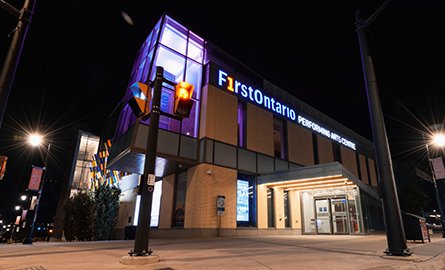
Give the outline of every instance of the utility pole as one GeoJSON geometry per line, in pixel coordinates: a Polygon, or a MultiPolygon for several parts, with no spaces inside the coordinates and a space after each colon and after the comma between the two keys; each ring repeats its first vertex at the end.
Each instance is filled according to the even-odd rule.
{"type": "Polygon", "coordinates": [[[385,251],[386,255],[409,256],[413,253],[408,248],[406,242],[406,238],[402,220],[394,176],[390,151],[384,121],[378,89],[376,76],[371,55],[370,54],[367,42],[367,28],[377,16],[388,5],[391,0],[387,0],[366,20],[361,16],[360,11],[356,11],[356,31],[358,35],[359,42],[368,103],[368,108],[370,113],[373,137],[375,148],[379,180],[378,184],[381,192],[388,247],[385,251]]]}
{"type": "Polygon", "coordinates": [[[12,86],[22,50],[34,12],[36,0],[25,0],[22,10],[18,10],[14,7],[3,0],[0,0],[0,7],[10,14],[18,18],[18,22],[17,26],[14,30],[14,34],[9,48],[6,57],[0,76],[0,127],[1,127],[9,96],[12,86]]]}

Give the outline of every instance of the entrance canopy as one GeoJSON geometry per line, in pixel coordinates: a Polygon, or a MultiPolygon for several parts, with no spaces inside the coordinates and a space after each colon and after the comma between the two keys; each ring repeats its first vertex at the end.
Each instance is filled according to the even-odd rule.
{"type": "Polygon", "coordinates": [[[335,187],[358,186],[363,191],[375,198],[380,200],[376,188],[368,185],[364,183],[338,162],[331,162],[333,163],[320,164],[312,166],[308,166],[282,172],[266,174],[262,174],[257,178],[258,182],[258,185],[265,185],[270,188],[277,187],[287,190],[301,190],[318,189],[335,187]]]}

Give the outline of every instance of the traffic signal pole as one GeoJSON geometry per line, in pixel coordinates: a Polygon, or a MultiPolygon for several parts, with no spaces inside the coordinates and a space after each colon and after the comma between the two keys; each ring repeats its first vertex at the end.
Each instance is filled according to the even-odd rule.
{"type": "Polygon", "coordinates": [[[163,67],[158,66],[156,69],[156,75],[154,83],[152,106],[150,114],[149,135],[148,133],[145,158],[144,173],[141,178],[140,187],[141,196],[138,221],[135,238],[134,249],[129,252],[129,256],[145,256],[149,255],[153,252],[149,247],[149,233],[151,217],[151,212],[153,195],[155,180],[155,168],[157,148],[157,142],[159,126],[159,122],[161,111],[160,106],[160,102],[162,90],[162,84],[164,80],[163,75],[164,71],[163,67]]]}
{"type": "MultiPolygon", "coordinates": [[[[191,101],[194,86],[185,82],[175,83],[163,77],[164,67],[156,66],[156,74],[154,82],[149,84],[153,87],[152,107],[149,114],[145,114],[145,105],[141,107],[142,103],[133,104],[132,111],[138,117],[138,121],[150,119],[149,130],[146,147],[144,170],[139,187],[139,193],[141,197],[140,202],[138,223],[136,229],[134,248],[128,254],[131,256],[126,256],[120,260],[122,264],[133,264],[133,259],[140,261],[137,257],[145,261],[144,256],[150,262],[158,262],[159,258],[156,261],[156,255],[150,256],[153,252],[149,246],[149,235],[151,219],[151,212],[154,188],[156,178],[155,173],[158,135],[160,114],[162,115],[180,120],[188,116],[193,105],[193,101],[191,101]],[[176,95],[174,115],[169,114],[161,110],[160,105],[163,83],[165,83],[175,87],[176,95]]],[[[150,102],[148,89],[146,95],[147,97],[146,102],[150,102]]]]}
{"type": "Polygon", "coordinates": [[[359,11],[356,12],[356,30],[358,35],[367,96],[372,128],[373,137],[375,148],[379,180],[378,184],[381,192],[386,229],[388,248],[384,251],[388,255],[408,256],[413,253],[407,248],[405,232],[402,221],[400,209],[395,182],[390,151],[385,127],[382,109],[377,86],[377,81],[372,59],[368,49],[366,28],[370,23],[389,1],[388,0],[367,20],[363,19],[359,11]]]}

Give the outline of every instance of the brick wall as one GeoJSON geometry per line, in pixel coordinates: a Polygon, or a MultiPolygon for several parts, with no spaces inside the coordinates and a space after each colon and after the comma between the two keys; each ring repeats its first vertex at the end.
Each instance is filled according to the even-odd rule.
{"type": "Polygon", "coordinates": [[[236,228],[236,205],[237,183],[237,171],[235,170],[204,163],[188,169],[187,176],[187,191],[186,195],[184,228],[218,228],[219,224],[219,218],[216,209],[216,199],[219,194],[225,196],[225,213],[221,217],[221,228],[236,228]]]}

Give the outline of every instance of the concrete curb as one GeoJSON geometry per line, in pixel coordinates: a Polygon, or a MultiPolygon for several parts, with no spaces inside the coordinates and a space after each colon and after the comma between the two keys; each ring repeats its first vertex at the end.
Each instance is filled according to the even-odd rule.
{"type": "Polygon", "coordinates": [[[127,255],[127,256],[122,256],[119,262],[122,264],[127,265],[143,265],[157,263],[160,261],[160,257],[158,255],[138,256],[132,256],[127,255]]]}

